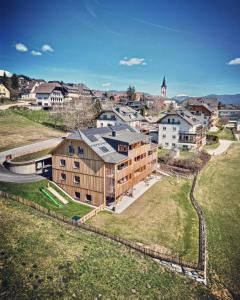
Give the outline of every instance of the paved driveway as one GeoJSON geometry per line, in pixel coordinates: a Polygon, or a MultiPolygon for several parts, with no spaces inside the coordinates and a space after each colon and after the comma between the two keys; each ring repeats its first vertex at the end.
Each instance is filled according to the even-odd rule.
{"type": "Polygon", "coordinates": [[[214,155],[215,156],[220,155],[226,151],[233,142],[234,141],[226,140],[221,140],[220,138],[219,143],[220,143],[218,147],[215,149],[208,150],[208,152],[210,155],[214,155]]]}
{"type": "MultiPolygon", "coordinates": [[[[8,170],[3,166],[0,163],[0,183],[1,181],[3,182],[22,183],[27,183],[39,181],[45,178],[41,176],[33,174],[29,175],[25,175],[17,174],[13,173],[8,170]]],[[[0,184],[0,190],[1,188],[1,182],[0,184]]]]}

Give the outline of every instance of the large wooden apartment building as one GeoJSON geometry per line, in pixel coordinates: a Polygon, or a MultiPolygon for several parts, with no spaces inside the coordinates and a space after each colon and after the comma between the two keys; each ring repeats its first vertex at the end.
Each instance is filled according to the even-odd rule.
{"type": "Polygon", "coordinates": [[[112,203],[117,203],[121,200],[122,196],[133,191],[133,187],[139,182],[146,179],[150,174],[156,170],[157,162],[157,145],[150,142],[149,138],[127,124],[122,124],[114,126],[78,130],[68,136],[52,153],[52,163],[53,181],[56,183],[73,197],[82,202],[86,202],[96,206],[104,205],[108,205],[112,203]]]}

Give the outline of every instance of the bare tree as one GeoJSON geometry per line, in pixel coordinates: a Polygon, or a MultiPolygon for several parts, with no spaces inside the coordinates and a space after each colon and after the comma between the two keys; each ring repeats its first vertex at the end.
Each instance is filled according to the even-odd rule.
{"type": "Polygon", "coordinates": [[[78,97],[67,100],[66,99],[62,105],[55,105],[53,108],[53,115],[55,115],[55,118],[61,118],[63,123],[64,128],[67,130],[72,130],[78,128],[93,126],[94,125],[96,112],[95,112],[93,99],[89,96],[79,95],[78,97]]]}

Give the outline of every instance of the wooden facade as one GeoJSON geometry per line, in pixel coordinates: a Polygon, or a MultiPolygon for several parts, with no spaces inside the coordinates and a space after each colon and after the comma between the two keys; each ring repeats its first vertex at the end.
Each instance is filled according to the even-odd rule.
{"type": "Polygon", "coordinates": [[[134,185],[143,180],[156,170],[157,162],[157,145],[154,146],[149,143],[140,142],[127,146],[127,157],[119,163],[107,163],[99,156],[82,140],[76,140],[66,139],[53,151],[52,160],[52,171],[53,181],[55,182],[74,198],[82,202],[86,202],[96,206],[105,205],[111,202],[116,202],[120,201],[122,196],[127,193],[131,193],[134,185]],[[71,152],[68,151],[71,146],[71,152]]]}

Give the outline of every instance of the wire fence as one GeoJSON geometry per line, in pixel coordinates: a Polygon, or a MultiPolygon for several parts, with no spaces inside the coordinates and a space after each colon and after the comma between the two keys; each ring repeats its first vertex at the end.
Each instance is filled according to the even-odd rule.
{"type": "Polygon", "coordinates": [[[191,190],[190,197],[192,204],[196,211],[198,216],[199,222],[199,252],[198,265],[198,269],[203,270],[204,270],[205,266],[206,254],[206,227],[205,218],[203,212],[194,195],[194,192],[198,173],[194,178],[191,190]]]}
{"type": "Polygon", "coordinates": [[[203,270],[202,263],[198,263],[186,261],[181,258],[181,257],[158,251],[142,246],[135,242],[122,238],[119,236],[110,233],[98,228],[91,225],[70,219],[49,209],[45,208],[38,204],[29,200],[23,198],[19,196],[11,194],[6,192],[0,191],[0,196],[13,200],[17,201],[25,205],[32,207],[32,208],[58,220],[73,226],[98,234],[111,240],[115,241],[124,245],[141,253],[150,257],[171,263],[184,267],[196,270],[203,270]]]}

